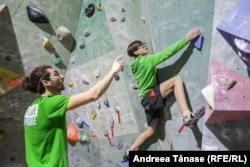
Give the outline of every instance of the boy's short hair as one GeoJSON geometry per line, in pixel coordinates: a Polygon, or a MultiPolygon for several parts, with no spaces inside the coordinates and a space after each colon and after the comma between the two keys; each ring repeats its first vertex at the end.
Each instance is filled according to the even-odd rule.
{"type": "Polygon", "coordinates": [[[143,45],[143,42],[139,40],[135,40],[137,41],[134,41],[128,45],[127,52],[127,54],[131,57],[135,57],[138,56],[133,53],[138,50],[139,47],[143,45]]]}

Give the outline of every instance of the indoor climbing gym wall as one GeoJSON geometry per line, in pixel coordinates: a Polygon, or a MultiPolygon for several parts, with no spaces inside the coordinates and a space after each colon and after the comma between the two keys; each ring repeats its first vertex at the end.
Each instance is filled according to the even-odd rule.
{"type": "Polygon", "coordinates": [[[172,93],[166,99],[166,106],[161,112],[161,125],[156,129],[156,134],[147,140],[138,150],[196,150],[249,150],[250,143],[250,110],[249,96],[246,90],[250,89],[249,76],[250,37],[249,33],[250,19],[250,0],[230,0],[226,2],[222,0],[177,0],[159,0],[155,1],[145,0],[76,0],[72,1],[60,0],[53,1],[15,0],[2,0],[0,4],[0,160],[2,167],[26,167],[23,130],[23,117],[28,105],[38,96],[22,90],[21,84],[23,77],[29,74],[36,66],[44,64],[52,65],[65,76],[64,82],[66,89],[61,93],[70,95],[87,90],[100,81],[109,70],[115,58],[123,54],[124,70],[115,76],[109,88],[102,97],[96,101],[73,110],[67,113],[67,133],[69,166],[74,167],[120,167],[129,165],[121,159],[125,152],[137,137],[146,127],[146,118],[138,97],[138,87],[129,68],[130,58],[126,52],[128,44],[135,40],[140,40],[146,43],[151,53],[156,53],[186,35],[189,30],[194,27],[200,28],[201,35],[168,60],[157,66],[156,72],[159,83],[175,75],[180,75],[184,82],[185,91],[190,109],[195,112],[199,110],[205,109],[205,114],[198,122],[196,127],[192,129],[182,126],[181,111],[172,93]]]}

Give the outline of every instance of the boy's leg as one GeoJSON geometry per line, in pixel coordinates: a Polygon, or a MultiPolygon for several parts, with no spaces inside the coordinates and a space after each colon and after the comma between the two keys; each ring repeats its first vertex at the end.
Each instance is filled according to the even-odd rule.
{"type": "Polygon", "coordinates": [[[154,133],[156,129],[156,125],[151,125],[149,126],[138,136],[134,142],[130,147],[126,153],[125,154],[123,158],[124,160],[128,160],[128,151],[134,151],[140,146],[144,143],[144,141],[154,134],[154,133]]]}
{"type": "Polygon", "coordinates": [[[182,113],[187,112],[185,111],[190,111],[187,104],[185,95],[183,85],[182,78],[181,80],[180,76],[175,76],[165,81],[160,84],[160,90],[163,98],[167,97],[173,90],[174,92],[174,94],[177,101],[181,109],[182,113]]]}
{"type": "Polygon", "coordinates": [[[134,142],[130,147],[129,150],[132,151],[136,150],[146,139],[153,135],[156,129],[156,126],[148,126],[137,138],[134,142]]]}

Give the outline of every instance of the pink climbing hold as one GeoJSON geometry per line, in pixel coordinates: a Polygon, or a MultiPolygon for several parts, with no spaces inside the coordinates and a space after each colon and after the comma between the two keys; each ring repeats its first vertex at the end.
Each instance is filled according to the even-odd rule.
{"type": "Polygon", "coordinates": [[[89,85],[89,80],[87,76],[83,75],[82,74],[81,79],[83,84],[89,85]]]}
{"type": "Polygon", "coordinates": [[[107,136],[108,141],[110,146],[112,146],[111,140],[108,134],[108,130],[104,129],[103,128],[103,133],[106,138],[107,136]]]}
{"type": "Polygon", "coordinates": [[[116,20],[116,18],[112,16],[111,15],[110,20],[111,22],[115,22],[116,20]]]}

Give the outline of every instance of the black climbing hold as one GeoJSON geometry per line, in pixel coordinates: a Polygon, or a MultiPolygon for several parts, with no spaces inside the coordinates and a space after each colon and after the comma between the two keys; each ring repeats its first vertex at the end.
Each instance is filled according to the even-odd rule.
{"type": "Polygon", "coordinates": [[[36,7],[28,5],[27,8],[28,16],[30,21],[37,23],[49,23],[49,21],[47,17],[44,13],[43,11],[36,7]]]}
{"type": "Polygon", "coordinates": [[[93,4],[89,4],[87,8],[85,8],[85,13],[87,17],[89,17],[93,16],[93,15],[95,11],[95,5],[93,4]]]}
{"type": "Polygon", "coordinates": [[[5,58],[6,61],[11,61],[12,60],[12,56],[10,55],[6,55],[5,58]]]}

